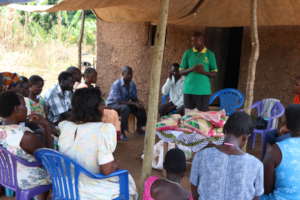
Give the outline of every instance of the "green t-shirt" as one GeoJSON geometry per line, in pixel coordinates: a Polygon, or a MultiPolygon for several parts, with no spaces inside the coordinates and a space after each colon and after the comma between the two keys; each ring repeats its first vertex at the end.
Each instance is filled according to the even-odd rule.
{"type": "MultiPolygon", "coordinates": [[[[207,72],[217,72],[218,70],[215,57],[215,54],[211,51],[205,48],[200,52],[193,48],[186,50],[182,58],[182,60],[180,68],[183,69],[187,69],[195,66],[201,64],[204,66],[204,70],[207,72]]],[[[187,75],[186,75],[183,88],[183,94],[204,95],[210,95],[211,93],[211,85],[210,78],[207,76],[196,72],[192,72],[187,75]]]]}

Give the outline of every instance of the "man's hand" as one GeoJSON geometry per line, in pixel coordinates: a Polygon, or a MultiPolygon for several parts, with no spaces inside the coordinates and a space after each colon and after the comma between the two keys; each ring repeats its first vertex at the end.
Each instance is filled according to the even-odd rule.
{"type": "Polygon", "coordinates": [[[132,105],[136,106],[136,107],[141,109],[142,107],[143,109],[143,105],[139,102],[132,102],[132,105]]]}
{"type": "Polygon", "coordinates": [[[198,72],[196,73],[204,74],[205,72],[204,68],[202,64],[200,64],[193,67],[193,72],[198,72]]]}

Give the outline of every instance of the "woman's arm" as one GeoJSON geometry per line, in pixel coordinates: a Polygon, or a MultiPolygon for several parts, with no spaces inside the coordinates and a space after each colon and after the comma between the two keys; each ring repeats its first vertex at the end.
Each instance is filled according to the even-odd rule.
{"type": "Polygon", "coordinates": [[[199,198],[198,190],[196,189],[198,189],[196,185],[195,187],[192,183],[191,185],[191,189],[192,195],[194,200],[198,200],[199,198]]]}
{"type": "Polygon", "coordinates": [[[53,148],[53,137],[51,136],[55,135],[55,130],[53,126],[43,117],[41,115],[33,114],[29,116],[28,117],[30,122],[33,122],[39,125],[43,128],[44,132],[43,137],[44,135],[44,147],[51,148],[53,148]]]}
{"type": "Polygon", "coordinates": [[[26,152],[29,154],[33,155],[34,153],[37,149],[45,147],[45,146],[38,136],[33,134],[32,132],[26,131],[23,136],[20,143],[20,147],[26,152]]]}
{"type": "Polygon", "coordinates": [[[276,144],[274,145],[268,149],[264,160],[264,190],[265,194],[269,194],[273,192],[275,183],[275,170],[281,161],[282,155],[281,157],[281,152],[278,146],[276,144]]]}
{"type": "Polygon", "coordinates": [[[112,162],[106,164],[100,165],[100,170],[101,174],[106,175],[108,175],[118,170],[119,169],[118,165],[116,161],[112,161],[112,162]]]}

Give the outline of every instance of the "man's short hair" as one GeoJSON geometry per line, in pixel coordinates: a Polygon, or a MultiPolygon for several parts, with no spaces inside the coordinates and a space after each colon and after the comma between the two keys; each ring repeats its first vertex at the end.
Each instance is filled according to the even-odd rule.
{"type": "Polygon", "coordinates": [[[133,72],[133,69],[129,66],[123,66],[122,69],[122,73],[127,72],[133,72]]]}
{"type": "Polygon", "coordinates": [[[77,71],[81,72],[80,71],[80,69],[74,66],[71,66],[67,68],[66,72],[73,73],[77,71]]]}
{"type": "Polygon", "coordinates": [[[296,132],[300,132],[300,105],[298,104],[292,104],[288,106],[287,106],[285,114],[287,123],[287,127],[290,131],[294,133],[296,132]]]}
{"type": "Polygon", "coordinates": [[[84,72],[84,76],[86,76],[90,74],[97,73],[96,69],[95,69],[91,67],[87,68],[84,72]]]}
{"type": "Polygon", "coordinates": [[[33,75],[29,78],[29,82],[31,85],[35,85],[41,82],[44,82],[43,78],[41,76],[37,75],[33,75]]]}
{"type": "Polygon", "coordinates": [[[178,63],[174,63],[170,66],[172,66],[176,68],[180,68],[180,65],[178,63]]]}
{"type": "Polygon", "coordinates": [[[59,74],[58,80],[59,82],[67,80],[69,78],[73,78],[71,73],[66,71],[62,72],[59,74]]]}
{"type": "Polygon", "coordinates": [[[204,37],[204,34],[201,32],[194,32],[192,36],[197,38],[202,37],[204,37]]]}

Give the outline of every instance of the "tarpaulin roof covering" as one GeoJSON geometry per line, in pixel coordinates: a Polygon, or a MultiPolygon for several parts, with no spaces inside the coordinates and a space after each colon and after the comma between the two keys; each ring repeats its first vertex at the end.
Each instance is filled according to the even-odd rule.
{"type": "Polygon", "coordinates": [[[30,2],[35,0],[0,0],[0,5],[4,5],[14,3],[25,3],[30,2]]]}
{"type": "MultiPolygon", "coordinates": [[[[234,27],[235,26],[250,26],[251,0],[170,0],[169,23],[174,24],[192,26],[234,27]]],[[[65,0],[60,3],[51,7],[37,8],[32,8],[31,11],[42,11],[53,12],[65,10],[93,9],[99,18],[105,21],[112,22],[155,22],[158,20],[160,4],[160,0],[65,0]]],[[[262,26],[291,25],[300,25],[300,0],[258,0],[258,24],[262,26]]]]}

